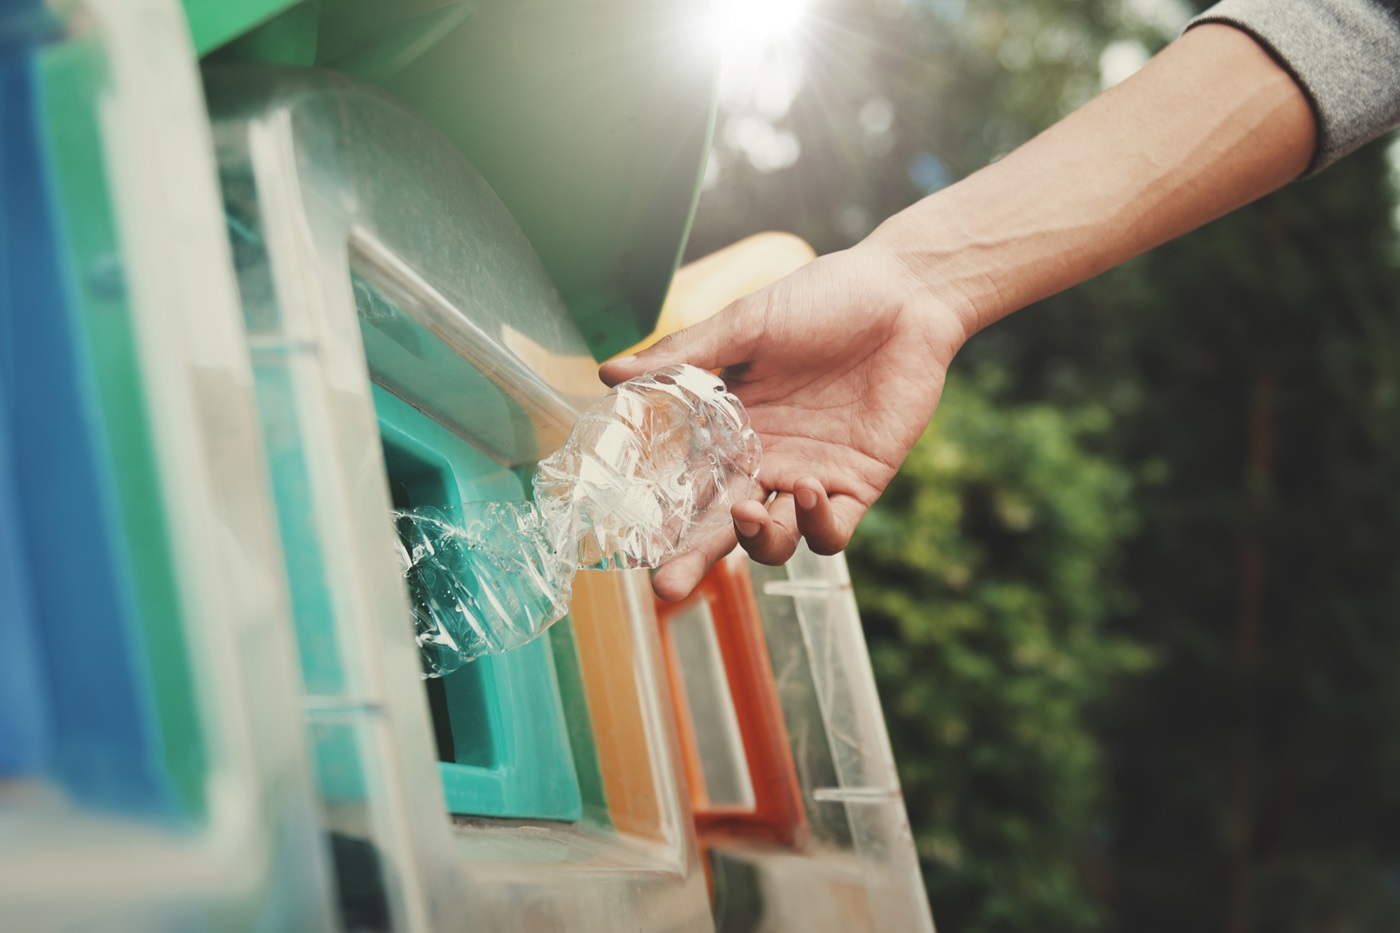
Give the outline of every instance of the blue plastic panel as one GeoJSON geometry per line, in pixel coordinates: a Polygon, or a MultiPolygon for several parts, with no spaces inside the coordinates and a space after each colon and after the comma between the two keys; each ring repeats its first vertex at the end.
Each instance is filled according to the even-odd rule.
{"type": "MultiPolygon", "coordinates": [[[[40,675],[40,665],[36,642],[36,622],[29,590],[28,572],[21,545],[16,489],[11,475],[8,433],[4,407],[0,404],[0,779],[32,775],[42,768],[48,738],[48,715],[40,675]]],[[[0,383],[4,382],[3,366],[0,366],[0,383]]]]}
{"type": "Polygon", "coordinates": [[[127,812],[168,811],[173,801],[160,764],[159,740],[144,687],[146,677],[131,614],[131,599],[112,519],[113,509],[93,408],[89,379],[54,192],[54,181],[41,137],[35,58],[24,45],[0,45],[0,410],[0,447],[5,451],[0,486],[4,531],[0,533],[0,620],[0,682],[0,732],[15,738],[10,769],[36,769],[43,748],[46,772],[81,800],[127,812]]]}

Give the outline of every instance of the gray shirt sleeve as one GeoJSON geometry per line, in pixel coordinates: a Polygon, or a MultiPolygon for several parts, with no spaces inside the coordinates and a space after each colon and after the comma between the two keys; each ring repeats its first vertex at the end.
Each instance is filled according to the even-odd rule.
{"type": "Polygon", "coordinates": [[[1319,171],[1400,123],[1400,0],[1223,0],[1190,22],[1187,27],[1213,22],[1230,24],[1248,33],[1296,78],[1315,112],[1319,135],[1317,151],[1304,177],[1319,171]]]}

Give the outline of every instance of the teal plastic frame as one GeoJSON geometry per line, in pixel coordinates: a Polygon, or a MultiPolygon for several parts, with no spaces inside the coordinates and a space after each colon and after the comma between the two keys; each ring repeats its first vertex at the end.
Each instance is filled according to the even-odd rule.
{"type": "MultiPolygon", "coordinates": [[[[534,642],[505,654],[479,659],[442,679],[453,760],[438,764],[449,810],[453,814],[574,821],[581,817],[582,804],[548,632],[534,642]]],[[[377,385],[372,389],[390,482],[408,489],[412,504],[448,506],[479,500],[522,500],[526,491],[517,475],[423,413],[377,385]]]]}

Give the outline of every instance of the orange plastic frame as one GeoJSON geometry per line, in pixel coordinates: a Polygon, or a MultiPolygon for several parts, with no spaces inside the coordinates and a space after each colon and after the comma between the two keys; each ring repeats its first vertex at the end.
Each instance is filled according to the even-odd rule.
{"type": "Polygon", "coordinates": [[[702,844],[739,839],[797,849],[806,841],[807,827],[805,810],[786,733],[780,703],[746,561],[736,555],[717,563],[688,600],[675,604],[657,602],[657,613],[686,773],[689,782],[698,836],[702,844]],[[700,599],[706,600],[712,619],[752,786],[754,804],[752,808],[712,804],[708,799],[695,731],[671,629],[671,620],[700,599]]]}

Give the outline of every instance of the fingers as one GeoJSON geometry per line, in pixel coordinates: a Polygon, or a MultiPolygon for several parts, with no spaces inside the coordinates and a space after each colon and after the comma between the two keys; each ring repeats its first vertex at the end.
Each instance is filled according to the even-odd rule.
{"type": "Polygon", "coordinates": [[[739,543],[753,559],[765,564],[776,565],[785,563],[795,551],[801,536],[797,524],[793,495],[789,493],[779,493],[767,508],[754,500],[737,503],[731,511],[739,543]]]}
{"type": "Polygon", "coordinates": [[[809,477],[796,481],[793,492],[777,494],[769,505],[753,500],[741,501],[732,507],[733,529],[716,533],[693,549],[672,559],[657,570],[653,577],[653,588],[658,597],[669,602],[680,601],[689,596],[712,566],[730,552],[737,541],[753,559],[761,563],[779,565],[790,559],[803,537],[814,554],[836,554],[844,548],[866,507],[851,496],[830,497],[819,480],[809,477]]]}
{"type": "Polygon", "coordinates": [[[810,477],[796,481],[793,492],[779,494],[767,508],[756,502],[749,501],[736,504],[731,511],[739,544],[757,561],[768,564],[781,564],[790,559],[801,539],[805,538],[814,553],[826,555],[837,553],[845,548],[866,507],[856,499],[849,496],[829,497],[820,481],[810,477]]]}
{"type": "Polygon", "coordinates": [[[840,496],[832,500],[818,479],[808,477],[794,483],[794,499],[796,503],[796,517],[798,530],[813,552],[822,555],[836,554],[846,547],[864,509],[859,501],[849,496],[840,496]]]}
{"type": "Polygon", "coordinates": [[[602,365],[599,372],[600,378],[611,386],[667,365],[687,363],[709,371],[748,362],[762,327],[757,305],[750,299],[741,299],[711,318],[672,334],[637,354],[612,360],[602,365]]]}
{"type": "Polygon", "coordinates": [[[611,387],[642,374],[652,367],[640,362],[640,355],[634,354],[628,356],[615,358],[602,364],[599,370],[599,377],[607,385],[611,387]]]}
{"type": "Polygon", "coordinates": [[[653,576],[652,585],[657,596],[666,602],[678,602],[688,597],[712,566],[735,548],[736,540],[733,529],[722,529],[697,544],[696,548],[676,556],[657,569],[653,576]]]}

